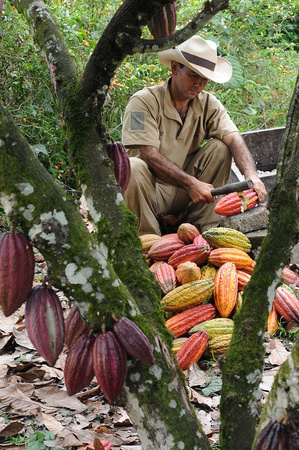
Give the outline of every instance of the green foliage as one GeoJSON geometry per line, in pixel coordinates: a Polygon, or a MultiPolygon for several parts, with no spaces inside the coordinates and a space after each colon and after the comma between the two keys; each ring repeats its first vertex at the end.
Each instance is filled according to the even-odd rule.
{"type": "Polygon", "coordinates": [[[28,439],[25,446],[26,450],[44,450],[48,449],[57,450],[62,450],[61,448],[55,447],[50,447],[45,445],[43,441],[47,441],[55,439],[55,435],[44,428],[43,430],[37,431],[35,433],[32,437],[28,439]]]}
{"type": "MultiPolygon", "coordinates": [[[[204,37],[216,41],[219,46],[219,53],[232,63],[234,74],[229,83],[222,85],[209,83],[207,88],[220,99],[241,131],[260,129],[285,125],[287,110],[293,91],[299,65],[298,44],[299,7],[297,2],[286,0],[275,1],[271,0],[230,0],[230,9],[218,14],[199,34],[204,37]]],[[[55,178],[67,188],[71,194],[75,194],[76,185],[65,149],[65,139],[57,105],[57,101],[47,67],[33,41],[25,21],[10,4],[6,1],[1,20],[2,35],[0,41],[0,97],[42,162],[55,178]]],[[[81,0],[65,1],[48,0],[47,4],[64,35],[71,55],[75,60],[79,71],[82,71],[104,29],[122,1],[118,0],[85,2],[81,0]]],[[[128,56],[116,72],[110,87],[110,101],[104,109],[104,122],[113,140],[120,140],[123,113],[129,98],[134,92],[144,87],[163,82],[170,74],[168,69],[160,65],[157,54],[128,56]]],[[[182,0],[177,3],[178,16],[177,29],[181,29],[201,10],[204,0],[182,0]]],[[[148,28],[144,26],[143,37],[151,37],[148,28]]]]}

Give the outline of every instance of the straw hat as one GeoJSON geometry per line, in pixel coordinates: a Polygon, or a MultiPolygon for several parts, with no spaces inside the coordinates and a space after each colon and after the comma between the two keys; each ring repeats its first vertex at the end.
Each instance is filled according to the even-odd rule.
{"type": "Polygon", "coordinates": [[[176,61],[181,63],[200,75],[212,81],[219,83],[226,83],[232,77],[232,67],[229,61],[217,55],[217,46],[215,42],[209,40],[205,40],[198,36],[194,36],[178,46],[158,53],[158,56],[162,65],[171,68],[171,61],[176,61]]]}

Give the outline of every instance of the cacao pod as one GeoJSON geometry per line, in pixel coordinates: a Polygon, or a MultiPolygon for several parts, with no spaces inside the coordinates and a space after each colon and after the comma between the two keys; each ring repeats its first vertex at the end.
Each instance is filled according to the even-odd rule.
{"type": "Polygon", "coordinates": [[[39,354],[43,357],[50,366],[54,366],[57,359],[63,348],[65,336],[65,326],[62,307],[59,299],[56,293],[51,289],[43,285],[38,285],[33,287],[26,301],[25,316],[25,324],[29,338],[39,354]]]}
{"type": "Polygon", "coordinates": [[[299,286],[299,278],[292,270],[287,267],[284,267],[281,274],[285,285],[292,285],[299,286]]]}
{"type": "Polygon", "coordinates": [[[189,308],[186,310],[173,316],[165,322],[165,326],[174,334],[175,338],[177,338],[185,334],[193,327],[198,324],[211,319],[215,318],[216,314],[216,309],[214,305],[210,304],[204,305],[199,305],[189,308]]]}
{"type": "Polygon", "coordinates": [[[275,308],[280,315],[284,317],[287,322],[294,320],[295,322],[299,323],[299,301],[293,292],[285,286],[280,286],[276,289],[274,303],[275,308]]]}
{"type": "Polygon", "coordinates": [[[250,241],[247,236],[243,233],[237,230],[231,228],[221,227],[210,228],[210,229],[203,232],[203,236],[209,243],[213,248],[236,248],[244,251],[248,254],[251,250],[251,245],[250,241]]]}
{"type": "Polygon", "coordinates": [[[118,397],[126,379],[127,371],[127,356],[126,351],[112,331],[107,331],[96,336],[93,348],[93,369],[97,380],[103,392],[109,403],[113,403],[118,397]]]}
{"type": "Polygon", "coordinates": [[[154,273],[155,276],[161,288],[163,294],[166,294],[175,288],[177,284],[176,272],[174,268],[172,266],[165,262],[164,262],[158,266],[154,273]]]}
{"type": "Polygon", "coordinates": [[[207,260],[209,255],[211,251],[211,246],[200,246],[196,244],[189,244],[183,246],[177,250],[172,254],[168,260],[168,264],[169,264],[176,268],[182,263],[188,261],[194,262],[198,265],[202,264],[207,260]]]}
{"type": "Polygon", "coordinates": [[[93,335],[89,336],[82,334],[70,349],[66,359],[64,371],[65,383],[68,395],[71,396],[79,392],[90,383],[94,376],[92,357],[95,338],[93,335]]]}
{"type": "Polygon", "coordinates": [[[14,313],[22,304],[26,299],[32,287],[34,276],[35,261],[32,247],[27,237],[23,233],[15,232],[7,232],[0,235],[0,305],[6,317],[14,313]]]}
{"type": "Polygon", "coordinates": [[[251,265],[253,261],[247,253],[241,250],[234,248],[218,248],[212,250],[208,258],[209,263],[218,267],[227,262],[231,262],[234,263],[237,269],[242,269],[247,266],[251,265]]]}
{"type": "Polygon", "coordinates": [[[238,290],[240,291],[244,290],[244,288],[250,280],[251,276],[251,275],[246,272],[242,270],[238,269],[237,271],[238,281],[238,290]]]}
{"type": "Polygon", "coordinates": [[[254,189],[250,189],[243,192],[234,192],[224,196],[217,203],[214,209],[215,213],[224,216],[229,216],[243,212],[252,208],[257,204],[258,197],[254,189]]]}
{"type": "Polygon", "coordinates": [[[261,432],[257,438],[253,447],[253,450],[277,450],[279,449],[284,450],[288,449],[288,433],[286,425],[279,421],[275,419],[271,419],[267,425],[263,428],[261,432]]]}
{"type": "Polygon", "coordinates": [[[113,324],[113,329],[119,340],[122,345],[129,354],[134,357],[150,365],[154,365],[154,358],[151,346],[149,340],[137,325],[126,317],[122,317],[113,324]]]}
{"type": "Polygon", "coordinates": [[[152,36],[156,39],[169,36],[173,34],[175,30],[177,17],[176,10],[176,5],[174,1],[159,9],[157,12],[147,24],[152,36]]]}
{"type": "Polygon", "coordinates": [[[214,279],[215,288],[214,293],[214,299],[216,307],[219,312],[221,317],[228,317],[233,310],[236,304],[238,292],[238,277],[236,268],[234,264],[229,262],[222,265],[219,269],[214,279]]]}
{"type": "Polygon", "coordinates": [[[125,191],[128,185],[130,180],[131,172],[130,160],[126,150],[124,146],[121,142],[113,142],[107,144],[107,151],[109,158],[113,161],[114,169],[115,176],[117,181],[123,192],[125,191]]]}
{"type": "Polygon", "coordinates": [[[147,254],[154,242],[155,242],[161,239],[161,236],[154,234],[147,234],[139,236],[139,238],[142,244],[142,252],[143,254],[147,254]]]}
{"type": "Polygon", "coordinates": [[[148,253],[148,257],[152,258],[154,260],[160,260],[167,261],[172,254],[177,250],[182,247],[186,244],[181,240],[175,235],[176,236],[163,237],[152,245],[148,253]]]}
{"type": "Polygon", "coordinates": [[[166,311],[182,311],[194,306],[198,305],[204,302],[213,292],[215,287],[214,282],[210,279],[206,280],[198,280],[189,282],[182,285],[178,287],[171,291],[162,298],[161,303],[162,308],[166,311]]]}
{"type": "Polygon", "coordinates": [[[166,261],[159,260],[161,261],[156,261],[152,264],[150,265],[149,270],[153,273],[155,274],[156,271],[159,266],[165,262],[166,261]]]}
{"type": "Polygon", "coordinates": [[[177,233],[178,237],[186,244],[190,244],[193,243],[194,238],[200,234],[198,229],[197,228],[197,227],[190,223],[182,223],[178,228],[177,233]]]}
{"type": "Polygon", "coordinates": [[[200,246],[205,245],[203,246],[208,246],[210,245],[207,241],[202,235],[203,234],[200,234],[194,238],[193,243],[194,244],[196,244],[200,246]]]}
{"type": "Polygon", "coordinates": [[[176,354],[178,351],[186,341],[189,338],[187,337],[181,337],[173,340],[172,349],[176,354]]]}
{"type": "Polygon", "coordinates": [[[177,355],[178,364],[182,370],[188,370],[193,362],[197,362],[203,354],[206,348],[209,337],[208,332],[201,330],[191,336],[183,343],[182,347],[178,350],[177,355]]]}
{"type": "Polygon", "coordinates": [[[78,310],[75,306],[72,306],[69,311],[68,315],[65,321],[65,344],[69,350],[76,342],[82,334],[87,334],[88,330],[87,324],[82,318],[78,310]]]}
{"type": "Polygon", "coordinates": [[[213,339],[214,337],[233,333],[234,326],[234,322],[232,319],[228,318],[213,318],[215,319],[208,320],[193,327],[189,332],[189,334],[193,334],[202,329],[203,330],[207,331],[209,335],[209,339],[213,339]]]}
{"type": "Polygon", "coordinates": [[[184,284],[191,281],[200,280],[201,278],[201,270],[197,265],[195,262],[186,261],[178,265],[177,269],[176,270],[176,276],[178,281],[182,284],[184,284]]]}
{"type": "Polygon", "coordinates": [[[209,353],[215,357],[216,358],[226,352],[227,352],[230,343],[231,341],[232,335],[231,333],[229,334],[224,334],[213,338],[208,341],[208,347],[209,353]]]}
{"type": "Polygon", "coordinates": [[[213,265],[208,263],[209,264],[205,264],[202,268],[201,266],[201,278],[202,280],[211,278],[210,279],[214,280],[215,277],[218,269],[213,265]]]}
{"type": "Polygon", "coordinates": [[[268,317],[267,326],[267,332],[270,334],[275,334],[278,328],[278,322],[279,324],[278,315],[273,302],[272,306],[271,311],[268,317]]]}

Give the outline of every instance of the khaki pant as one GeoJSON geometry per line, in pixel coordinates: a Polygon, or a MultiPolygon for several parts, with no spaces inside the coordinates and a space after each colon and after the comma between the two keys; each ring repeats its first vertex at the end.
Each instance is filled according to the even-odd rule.
{"type": "MultiPolygon", "coordinates": [[[[141,158],[130,157],[131,169],[131,176],[129,184],[123,196],[128,207],[137,216],[137,227],[139,235],[150,233],[161,235],[161,231],[158,216],[161,215],[174,215],[183,217],[183,221],[194,224],[201,231],[219,223],[221,217],[214,212],[215,202],[210,204],[196,204],[192,202],[186,190],[163,182],[155,177],[149,169],[146,163],[141,158]]],[[[190,157],[184,170],[188,174],[195,176],[198,180],[212,184],[216,188],[228,183],[231,168],[232,156],[228,147],[221,141],[217,139],[212,139],[190,157]]]]}

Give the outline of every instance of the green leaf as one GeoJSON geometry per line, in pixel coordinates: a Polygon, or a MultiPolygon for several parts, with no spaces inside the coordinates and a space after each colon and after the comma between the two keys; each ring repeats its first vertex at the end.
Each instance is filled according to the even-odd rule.
{"type": "Polygon", "coordinates": [[[207,379],[207,380],[201,388],[203,394],[207,396],[208,396],[213,393],[221,391],[222,387],[222,380],[218,377],[214,376],[216,377],[211,377],[207,379]]]}

